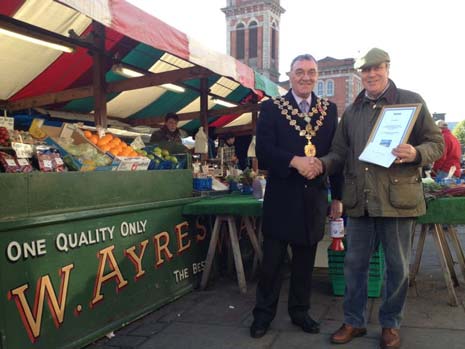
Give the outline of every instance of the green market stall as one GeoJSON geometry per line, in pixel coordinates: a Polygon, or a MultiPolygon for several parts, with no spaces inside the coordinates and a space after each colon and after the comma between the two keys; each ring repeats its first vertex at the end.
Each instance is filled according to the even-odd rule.
{"type": "Polygon", "coordinates": [[[443,197],[427,201],[427,213],[423,216],[419,217],[417,224],[465,224],[465,197],[443,197]]]}
{"type": "Polygon", "coordinates": [[[0,270],[1,313],[0,326],[2,348],[71,348],[81,347],[95,339],[189,292],[198,281],[197,277],[203,268],[206,250],[206,228],[198,226],[188,232],[188,224],[182,215],[183,205],[196,201],[191,196],[191,170],[168,170],[161,171],[119,172],[0,174],[0,190],[2,197],[0,204],[0,244],[2,251],[0,270]]]}
{"type": "Polygon", "coordinates": [[[240,292],[247,293],[247,288],[241,253],[239,245],[239,234],[240,229],[237,225],[236,218],[241,218],[247,234],[255,253],[255,264],[262,261],[262,252],[259,242],[261,239],[261,222],[257,225],[258,229],[255,231],[252,219],[256,217],[260,217],[262,213],[262,201],[257,200],[251,195],[233,194],[214,198],[208,198],[192,203],[186,205],[183,209],[183,214],[187,216],[200,216],[211,215],[215,216],[215,221],[210,240],[207,255],[205,262],[205,270],[203,271],[200,286],[202,290],[206,287],[216,251],[221,229],[222,223],[226,223],[228,227],[228,231],[232,249],[240,292]]]}
{"type": "Polygon", "coordinates": [[[414,264],[411,266],[410,277],[410,283],[414,286],[416,276],[419,270],[426,237],[428,231],[433,236],[438,255],[449,296],[448,303],[453,306],[457,306],[460,304],[455,291],[455,287],[459,286],[457,275],[454,266],[455,264],[451,249],[455,251],[455,257],[460,268],[464,279],[465,279],[465,254],[454,225],[461,224],[465,224],[465,197],[461,196],[459,197],[440,197],[427,201],[427,210],[426,214],[418,219],[417,224],[421,224],[421,227],[415,252],[414,264]]]}
{"type": "MultiPolygon", "coordinates": [[[[0,348],[77,348],[189,292],[198,282],[198,276],[204,267],[206,228],[199,224],[188,224],[182,213],[183,206],[196,200],[192,196],[192,171],[181,170],[119,172],[115,171],[50,173],[0,173],[0,246],[2,253],[0,268],[0,348]]],[[[159,126],[167,111],[180,114],[180,126],[194,132],[201,123],[208,132],[208,123],[226,115],[231,120],[244,113],[257,113],[260,98],[280,94],[278,86],[235,59],[206,49],[183,33],[123,1],[100,1],[97,7],[84,0],[13,0],[0,8],[0,28],[69,48],[66,53],[3,35],[0,42],[4,66],[0,91],[0,108],[11,116],[22,111],[33,113],[38,108],[51,117],[76,121],[92,122],[103,129],[110,125],[159,126]],[[115,65],[125,65],[139,70],[143,76],[131,78],[116,74],[115,65]],[[218,108],[221,100],[238,104],[232,108],[218,108]],[[185,92],[172,92],[166,85],[178,84],[185,92]]]]}

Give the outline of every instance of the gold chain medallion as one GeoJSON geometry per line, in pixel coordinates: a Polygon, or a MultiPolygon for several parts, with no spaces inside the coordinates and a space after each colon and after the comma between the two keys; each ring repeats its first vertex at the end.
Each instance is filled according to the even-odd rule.
{"type": "Polygon", "coordinates": [[[327,114],[326,111],[330,102],[326,99],[317,98],[316,105],[307,113],[301,112],[290,104],[290,102],[283,97],[274,97],[273,101],[281,111],[281,114],[289,121],[289,125],[295,129],[301,137],[305,137],[308,143],[304,146],[304,152],[307,157],[312,157],[316,156],[316,147],[311,141],[312,137],[316,136],[317,132],[323,124],[324,119],[327,114]],[[306,125],[304,129],[296,123],[298,122],[292,116],[297,116],[305,121],[306,125]],[[316,127],[311,124],[312,117],[317,114],[318,112],[320,116],[316,123],[316,127]]]}

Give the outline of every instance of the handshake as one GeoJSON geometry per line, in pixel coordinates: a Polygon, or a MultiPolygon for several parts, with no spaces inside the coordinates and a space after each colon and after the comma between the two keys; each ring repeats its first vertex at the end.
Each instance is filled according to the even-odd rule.
{"type": "Polygon", "coordinates": [[[296,169],[301,175],[310,180],[313,179],[323,173],[323,164],[318,158],[314,157],[298,156],[294,156],[290,162],[290,166],[296,169]]]}

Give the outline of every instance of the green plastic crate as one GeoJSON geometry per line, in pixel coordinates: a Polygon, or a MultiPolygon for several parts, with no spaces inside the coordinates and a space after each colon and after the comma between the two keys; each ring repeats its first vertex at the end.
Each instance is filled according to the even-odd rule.
{"type": "MultiPolygon", "coordinates": [[[[345,251],[334,251],[328,248],[328,257],[329,273],[332,284],[333,294],[337,296],[343,296],[345,290],[344,265],[345,251]]],[[[381,245],[376,252],[372,256],[369,267],[368,290],[368,297],[373,297],[375,298],[380,297],[384,276],[384,254],[381,245]]]]}
{"type": "MultiPolygon", "coordinates": [[[[368,297],[377,298],[381,296],[381,291],[383,282],[383,278],[377,278],[369,277],[368,284],[368,297]]],[[[345,291],[345,280],[343,275],[330,275],[331,280],[332,284],[333,294],[336,296],[343,296],[345,291]]]]}

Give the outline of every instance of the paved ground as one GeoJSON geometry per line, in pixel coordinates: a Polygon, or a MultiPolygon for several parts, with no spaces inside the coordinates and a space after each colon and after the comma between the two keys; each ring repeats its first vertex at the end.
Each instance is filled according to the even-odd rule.
{"type": "MultiPolygon", "coordinates": [[[[232,348],[236,349],[245,348],[289,349],[296,348],[330,348],[359,349],[378,348],[380,327],[376,318],[381,299],[370,299],[368,309],[369,319],[367,336],[356,339],[345,345],[332,345],[329,341],[330,334],[342,324],[342,298],[333,296],[327,269],[316,269],[315,276],[311,315],[321,323],[321,334],[307,334],[291,324],[287,311],[287,279],[283,287],[278,313],[268,333],[262,339],[252,339],[249,335],[249,327],[252,320],[251,311],[254,305],[255,289],[255,281],[248,280],[249,292],[245,295],[240,294],[235,280],[225,277],[214,280],[206,291],[195,291],[174,302],[115,332],[115,337],[110,339],[104,338],[87,347],[87,349],[118,349],[135,348],[140,349],[171,348],[195,349],[232,348]]],[[[452,307],[447,304],[448,296],[432,236],[427,236],[425,249],[416,286],[410,289],[406,311],[401,332],[404,349],[428,348],[460,349],[465,348],[465,282],[457,265],[456,268],[461,286],[456,289],[461,304],[457,307],[452,307]]],[[[460,226],[459,233],[463,248],[465,246],[465,226],[460,226]]]]}

